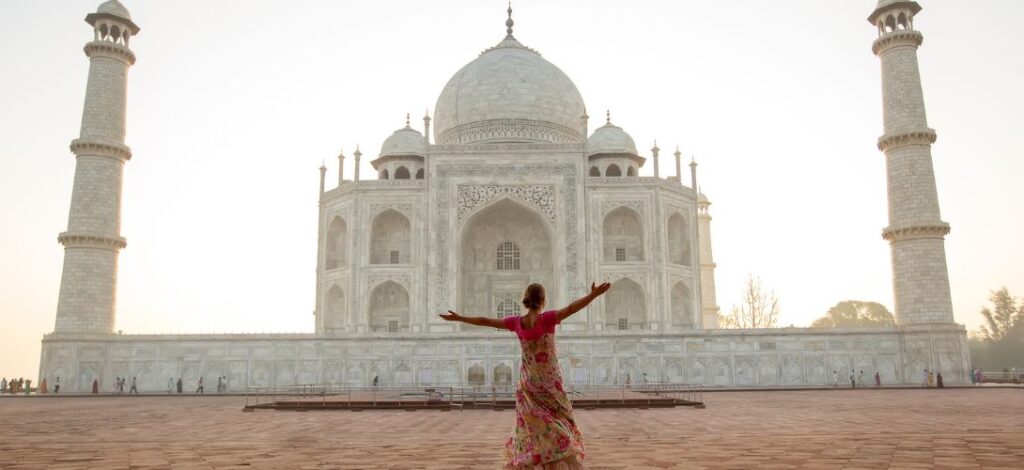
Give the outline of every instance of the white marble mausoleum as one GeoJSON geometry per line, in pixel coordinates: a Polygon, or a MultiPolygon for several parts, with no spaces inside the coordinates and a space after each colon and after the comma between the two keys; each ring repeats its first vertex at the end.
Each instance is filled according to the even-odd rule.
{"type": "MultiPolygon", "coordinates": [[[[382,384],[423,386],[513,384],[518,373],[519,346],[510,333],[445,322],[436,314],[451,308],[468,315],[518,316],[523,289],[533,281],[547,286],[549,305],[560,306],[585,293],[591,281],[612,281],[609,293],[560,326],[559,352],[567,381],[580,384],[609,384],[642,380],[728,386],[831,385],[833,369],[844,377],[853,369],[880,373],[885,383],[920,383],[924,368],[941,370],[950,384],[965,380],[969,362],[964,326],[953,322],[943,240],[950,227],[939,219],[930,148],[936,133],[926,126],[916,55],[922,36],[912,26],[920,7],[915,2],[882,0],[870,19],[880,32],[873,48],[882,60],[885,134],[878,140],[889,170],[890,225],[883,234],[892,246],[897,328],[884,330],[718,329],[708,199],[696,189],[696,163],[684,179],[677,149],[671,176],[659,168],[658,145],[642,156],[629,134],[605,113],[594,123],[574,82],[552,63],[514,38],[510,8],[505,37],[456,72],[438,96],[433,118],[424,115],[422,131],[407,123],[386,139],[376,157],[369,157],[376,180],[344,179],[344,155],[339,155],[337,183],[326,182],[326,167],[321,167],[315,330],[308,334],[215,334],[140,335],[115,333],[117,256],[126,243],[119,230],[123,166],[133,155],[124,143],[127,70],[136,60],[129,41],[140,29],[119,1],[109,0],[85,18],[95,33],[84,49],[91,62],[81,132],[71,145],[77,164],[67,232],[58,237],[66,252],[55,328],[42,342],[40,377],[52,382],[59,376],[66,391],[87,391],[95,378],[108,391],[115,377],[136,377],[141,391],[165,390],[170,377],[191,384],[227,376],[230,389],[307,384],[366,386],[376,377],[382,384]],[[641,167],[650,164],[655,176],[639,177],[641,167]]],[[[356,169],[365,164],[358,149],[352,155],[356,169]]]]}

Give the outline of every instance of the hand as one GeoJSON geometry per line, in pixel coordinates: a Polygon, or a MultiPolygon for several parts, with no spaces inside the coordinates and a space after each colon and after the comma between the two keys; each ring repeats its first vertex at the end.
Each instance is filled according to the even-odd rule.
{"type": "Polygon", "coordinates": [[[443,313],[438,315],[442,318],[447,321],[459,321],[462,317],[457,313],[453,311],[449,310],[448,311],[447,315],[443,313]]]}
{"type": "Polygon", "coordinates": [[[603,282],[602,284],[598,285],[592,282],[591,290],[590,294],[594,297],[597,297],[607,292],[611,288],[611,283],[607,282],[603,282]]]}

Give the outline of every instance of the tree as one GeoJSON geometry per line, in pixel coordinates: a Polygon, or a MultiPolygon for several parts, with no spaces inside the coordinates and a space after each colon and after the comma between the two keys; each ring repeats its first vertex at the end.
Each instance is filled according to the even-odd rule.
{"type": "Polygon", "coordinates": [[[980,311],[985,321],[980,328],[980,333],[970,339],[969,344],[974,365],[991,370],[1008,369],[1012,367],[1021,367],[1024,356],[1024,300],[1016,301],[1005,287],[999,290],[991,292],[989,299],[993,308],[985,307],[980,311]]]}
{"type": "Polygon", "coordinates": [[[757,328],[772,328],[777,327],[779,312],[779,302],[773,291],[765,293],[760,277],[748,273],[743,295],[742,304],[732,306],[731,313],[722,317],[719,327],[748,329],[757,328]]]}
{"type": "Polygon", "coordinates": [[[847,300],[838,303],[829,309],[826,315],[816,320],[811,324],[811,328],[835,328],[858,327],[893,327],[895,323],[893,314],[884,306],[878,303],[853,300],[847,300]]]}
{"type": "Polygon", "coordinates": [[[999,290],[990,292],[989,300],[993,305],[993,309],[985,307],[981,310],[981,314],[984,318],[986,323],[981,325],[980,330],[986,340],[995,341],[1000,341],[1018,324],[1024,323],[1024,301],[1018,310],[1016,300],[1010,295],[1007,288],[1003,287],[999,290]]]}

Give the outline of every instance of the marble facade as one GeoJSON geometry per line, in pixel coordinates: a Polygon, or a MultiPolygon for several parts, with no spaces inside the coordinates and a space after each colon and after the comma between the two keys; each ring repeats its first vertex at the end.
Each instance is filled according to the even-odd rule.
{"type": "MultiPolygon", "coordinates": [[[[85,50],[91,61],[82,135],[71,147],[78,159],[69,230],[59,238],[67,251],[55,331],[43,337],[39,379],[60,377],[67,391],[88,391],[94,379],[109,391],[114,377],[137,377],[142,391],[166,391],[168,379],[182,378],[188,388],[200,378],[227,377],[229,390],[314,384],[366,386],[376,378],[381,384],[426,386],[511,384],[518,374],[519,348],[509,334],[442,321],[436,314],[451,309],[470,315],[518,316],[522,291],[532,281],[546,285],[550,307],[560,306],[585,293],[591,281],[614,283],[609,293],[559,327],[560,362],[571,384],[678,382],[730,387],[830,386],[834,370],[845,384],[850,370],[879,373],[884,384],[920,384],[925,369],[942,371],[947,383],[963,383],[970,367],[964,327],[952,321],[942,240],[949,227],[939,219],[933,178],[918,175],[904,185],[899,180],[909,167],[930,167],[928,133],[904,122],[923,124],[923,104],[903,109],[897,93],[919,94],[920,86],[893,86],[914,79],[917,58],[906,49],[920,43],[910,21],[889,30],[885,18],[917,14],[916,2],[882,0],[874,16],[881,32],[875,48],[882,54],[887,133],[879,144],[889,160],[891,223],[884,236],[893,244],[897,327],[886,330],[785,328],[760,330],[718,330],[708,198],[697,191],[695,165],[685,185],[677,149],[674,177],[661,176],[656,144],[649,159],[638,152],[632,138],[606,114],[604,125],[592,130],[582,97],[565,73],[513,37],[511,9],[506,38],[458,71],[440,93],[433,118],[425,115],[422,133],[407,123],[388,138],[373,161],[377,180],[344,179],[340,154],[338,185],[327,188],[325,167],[321,168],[314,334],[138,335],[114,334],[117,255],[127,242],[119,235],[121,172],[131,154],[124,145],[126,72],[135,59],[127,40],[140,30],[118,0],[109,0],[87,18],[96,35],[85,50]],[[637,176],[647,161],[653,162],[654,176],[637,176]],[[894,73],[901,65],[912,64],[914,73],[894,73]],[[914,204],[929,208],[918,219],[914,204]]],[[[362,153],[353,154],[358,169],[362,153]]]]}

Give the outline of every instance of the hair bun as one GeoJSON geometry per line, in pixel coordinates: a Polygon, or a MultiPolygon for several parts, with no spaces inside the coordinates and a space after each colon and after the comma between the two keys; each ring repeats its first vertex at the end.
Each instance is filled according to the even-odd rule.
{"type": "Polygon", "coordinates": [[[538,283],[533,283],[526,287],[522,301],[522,304],[528,309],[539,309],[544,302],[546,297],[544,287],[538,283]]]}

